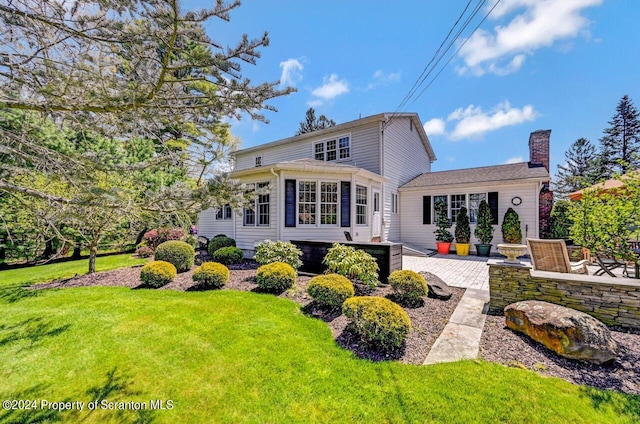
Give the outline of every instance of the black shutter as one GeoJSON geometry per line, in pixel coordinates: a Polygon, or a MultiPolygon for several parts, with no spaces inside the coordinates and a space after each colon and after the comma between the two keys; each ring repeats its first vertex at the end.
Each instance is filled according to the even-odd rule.
{"type": "Polygon", "coordinates": [[[296,180],[287,179],[285,182],[285,227],[296,227],[296,180]]]}
{"type": "Polygon", "coordinates": [[[350,204],[350,200],[351,192],[350,188],[351,186],[350,182],[346,181],[341,181],[341,203],[340,207],[341,213],[341,227],[350,227],[350,211],[351,213],[350,204]]]}
{"type": "Polygon", "coordinates": [[[488,195],[488,203],[491,211],[492,219],[492,223],[493,225],[497,225],[499,221],[498,218],[498,192],[489,192],[488,195]]]}
{"type": "Polygon", "coordinates": [[[431,196],[423,196],[423,225],[427,225],[431,224],[431,196]]]}

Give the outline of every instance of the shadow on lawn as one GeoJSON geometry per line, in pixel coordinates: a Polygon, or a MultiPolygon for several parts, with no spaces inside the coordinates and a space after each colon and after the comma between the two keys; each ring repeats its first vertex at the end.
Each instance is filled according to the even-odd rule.
{"type": "Polygon", "coordinates": [[[600,409],[602,407],[611,407],[615,409],[617,413],[622,414],[628,417],[634,422],[640,422],[640,396],[623,393],[619,395],[624,396],[624,401],[623,405],[620,405],[620,401],[613,399],[614,392],[607,390],[599,390],[592,387],[585,386],[581,388],[582,393],[591,399],[593,405],[596,410],[600,409]]]}
{"type": "Polygon", "coordinates": [[[42,293],[38,290],[32,290],[26,289],[27,285],[21,284],[15,284],[11,285],[5,286],[0,287],[0,301],[4,303],[11,304],[25,299],[39,296],[42,293]]]}
{"type": "Polygon", "coordinates": [[[30,318],[12,325],[0,325],[0,347],[13,343],[22,342],[28,342],[27,346],[22,349],[32,348],[40,344],[46,338],[58,336],[70,328],[69,324],[56,327],[52,322],[41,318],[30,318]]]}
{"type": "MultiPolygon", "coordinates": [[[[47,399],[47,390],[50,386],[38,384],[16,393],[0,393],[3,400],[9,399],[37,402],[29,405],[21,404],[19,408],[16,404],[14,408],[8,409],[3,406],[4,411],[0,411],[0,423],[22,423],[61,422],[63,417],[60,411],[54,409],[42,408],[41,399],[47,399]]],[[[68,398],[64,401],[71,401],[68,398]]]]}

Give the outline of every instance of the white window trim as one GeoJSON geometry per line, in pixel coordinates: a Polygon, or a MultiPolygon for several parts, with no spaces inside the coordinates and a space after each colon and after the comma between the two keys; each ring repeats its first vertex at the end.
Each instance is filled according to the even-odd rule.
{"type": "Polygon", "coordinates": [[[321,144],[323,145],[323,161],[332,162],[349,161],[352,157],[352,153],[353,145],[351,132],[346,134],[338,135],[336,136],[313,142],[311,146],[311,157],[315,159],[316,157],[316,145],[321,144]],[[344,158],[340,158],[340,147],[339,142],[341,138],[349,138],[349,155],[344,158]],[[336,160],[327,160],[327,142],[331,141],[335,140],[336,144],[336,160]]]}
{"type": "Polygon", "coordinates": [[[391,213],[397,215],[399,212],[399,196],[397,192],[393,192],[392,194],[391,192],[391,213]]]}
{"type": "MultiPolygon", "coordinates": [[[[431,206],[432,210],[432,216],[435,217],[435,207],[436,197],[445,196],[447,197],[447,217],[451,220],[453,225],[454,225],[452,217],[452,196],[457,195],[465,195],[465,203],[464,205],[467,209],[470,216],[470,196],[473,194],[485,194],[485,201],[488,201],[488,191],[482,192],[474,191],[476,192],[470,192],[460,193],[460,192],[444,194],[432,195],[432,202],[431,206]]],[[[478,222],[470,222],[470,225],[476,225],[478,222]]]]}
{"type": "MultiPolygon", "coordinates": [[[[258,203],[258,198],[251,202],[252,207],[244,207],[243,210],[242,222],[242,226],[250,228],[253,227],[267,228],[271,228],[271,192],[269,192],[269,203],[258,203]],[[269,205],[269,224],[259,224],[259,204],[265,204],[269,205]],[[246,211],[251,210],[254,215],[254,220],[253,224],[246,224],[246,211]]],[[[250,185],[252,190],[256,190],[257,186],[261,184],[265,184],[270,186],[270,181],[261,181],[259,182],[250,183],[247,185],[250,185]]]]}
{"type": "Polygon", "coordinates": [[[341,191],[341,187],[340,180],[328,179],[300,179],[296,181],[296,228],[335,228],[340,227],[341,221],[341,211],[340,207],[341,191]],[[315,224],[300,224],[299,221],[300,205],[299,194],[300,183],[316,183],[316,199],[315,204],[316,208],[315,217],[315,224]],[[321,224],[321,183],[332,183],[337,185],[337,197],[336,224],[321,224]]]}
{"type": "Polygon", "coordinates": [[[232,220],[233,216],[233,213],[229,204],[225,204],[217,211],[216,212],[215,220],[222,221],[227,221],[232,220]],[[218,218],[218,215],[219,211],[222,211],[221,218],[218,218]],[[230,212],[229,217],[227,217],[226,212],[228,209],[230,212]]]}
{"type": "Polygon", "coordinates": [[[361,185],[356,183],[355,192],[355,196],[354,200],[355,208],[355,225],[358,227],[367,227],[369,224],[369,217],[370,203],[371,203],[369,198],[371,190],[369,186],[361,185]],[[366,191],[366,197],[365,195],[366,204],[358,204],[358,187],[364,188],[366,191]],[[365,220],[364,224],[358,224],[358,206],[365,206],[365,211],[364,216],[365,220]]]}
{"type": "Polygon", "coordinates": [[[261,167],[263,164],[263,157],[261,154],[259,155],[254,156],[254,167],[261,167]]]}

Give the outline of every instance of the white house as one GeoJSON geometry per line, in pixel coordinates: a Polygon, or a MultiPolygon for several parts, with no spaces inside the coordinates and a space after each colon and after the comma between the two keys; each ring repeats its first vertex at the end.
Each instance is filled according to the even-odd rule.
{"type": "MultiPolygon", "coordinates": [[[[512,206],[520,215],[524,233],[537,237],[541,231],[540,208],[540,194],[548,180],[548,155],[549,131],[532,133],[531,143],[532,162],[453,171],[431,172],[431,164],[436,158],[418,115],[414,113],[394,114],[382,113],[324,129],[242,150],[235,153],[235,168],[231,175],[245,183],[259,187],[269,187],[268,194],[259,196],[254,205],[238,214],[226,206],[220,210],[205,210],[199,216],[199,234],[210,238],[217,234],[225,234],[236,239],[237,245],[250,256],[257,242],[265,239],[280,240],[324,240],[345,241],[345,230],[357,241],[401,242],[420,249],[435,249],[434,228],[432,221],[434,200],[447,200],[450,217],[454,218],[459,207],[466,206],[474,214],[481,199],[487,199],[492,206],[499,224],[508,206],[512,206]],[[533,137],[540,133],[546,134],[546,162],[538,157],[544,154],[545,137],[533,137]]],[[[494,243],[502,242],[497,228],[494,243]]]]}

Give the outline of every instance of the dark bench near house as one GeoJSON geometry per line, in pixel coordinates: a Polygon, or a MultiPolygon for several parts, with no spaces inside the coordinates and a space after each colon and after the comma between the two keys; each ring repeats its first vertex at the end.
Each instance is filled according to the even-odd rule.
{"type": "MultiPolygon", "coordinates": [[[[379,267],[379,279],[382,283],[386,283],[391,272],[402,269],[402,244],[398,243],[373,243],[346,241],[340,241],[340,244],[351,246],[357,249],[363,250],[375,258],[379,267]]],[[[303,253],[301,258],[303,265],[299,270],[312,273],[323,273],[326,269],[322,262],[324,257],[333,245],[333,241],[312,240],[312,241],[291,240],[303,253]]]]}

